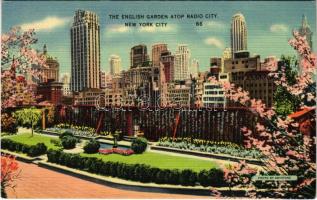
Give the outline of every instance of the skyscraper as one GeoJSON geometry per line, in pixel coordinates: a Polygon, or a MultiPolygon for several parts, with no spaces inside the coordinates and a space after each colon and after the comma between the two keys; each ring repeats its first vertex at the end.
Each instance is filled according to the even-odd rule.
{"type": "Polygon", "coordinates": [[[74,17],[74,21],[70,31],[71,35],[71,59],[72,63],[71,74],[71,90],[75,92],[81,91],[87,88],[100,88],[100,34],[99,17],[94,13],[89,11],[77,10],[74,17]]]}
{"type": "Polygon", "coordinates": [[[161,58],[160,62],[164,65],[165,80],[167,82],[171,82],[169,81],[173,80],[174,72],[174,55],[172,55],[170,51],[166,51],[161,53],[161,58]]]}
{"type": "Polygon", "coordinates": [[[234,57],[234,53],[235,53],[238,51],[243,51],[247,50],[247,28],[244,16],[240,13],[236,13],[232,18],[231,29],[231,43],[232,57],[234,57]]]}
{"type": "Polygon", "coordinates": [[[312,43],[312,34],[313,34],[308,23],[307,17],[304,15],[303,14],[302,20],[302,24],[300,28],[299,29],[299,34],[302,36],[306,36],[306,39],[310,47],[313,48],[312,43]]]}
{"type": "Polygon", "coordinates": [[[161,53],[167,51],[167,44],[157,43],[159,44],[154,44],[152,47],[152,62],[153,66],[159,66],[160,64],[161,53]]]}
{"type": "Polygon", "coordinates": [[[191,76],[196,78],[198,77],[199,67],[199,61],[197,59],[193,59],[191,63],[190,72],[191,76]]]}
{"type": "Polygon", "coordinates": [[[111,55],[109,59],[110,67],[110,73],[111,75],[120,74],[121,68],[121,58],[117,55],[111,55]]]}
{"type": "Polygon", "coordinates": [[[138,45],[137,45],[131,48],[130,57],[130,67],[133,68],[140,66],[143,66],[147,64],[149,60],[149,57],[147,53],[147,49],[146,45],[142,44],[138,45]]]}
{"type": "Polygon", "coordinates": [[[177,50],[175,54],[174,72],[174,76],[173,80],[184,80],[189,78],[189,74],[190,58],[190,50],[189,50],[187,45],[185,44],[181,44],[180,46],[179,44],[177,50]]]}
{"type": "Polygon", "coordinates": [[[70,86],[69,88],[70,84],[70,79],[68,74],[64,74],[61,79],[61,81],[63,84],[63,94],[64,96],[68,96],[71,95],[70,86]]]}

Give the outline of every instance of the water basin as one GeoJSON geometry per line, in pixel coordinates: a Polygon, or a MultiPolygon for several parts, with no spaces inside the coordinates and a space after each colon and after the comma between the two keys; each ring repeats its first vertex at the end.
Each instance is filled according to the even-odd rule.
{"type": "MultiPolygon", "coordinates": [[[[109,149],[113,148],[113,144],[104,143],[100,143],[100,149],[109,149]]],[[[118,148],[123,150],[127,150],[131,148],[127,146],[118,145],[117,149],[118,148]]]]}

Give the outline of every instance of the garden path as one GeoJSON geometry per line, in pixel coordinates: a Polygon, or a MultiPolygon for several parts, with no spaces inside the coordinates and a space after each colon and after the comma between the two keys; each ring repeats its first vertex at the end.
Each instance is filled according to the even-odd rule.
{"type": "Polygon", "coordinates": [[[40,167],[34,164],[19,162],[19,166],[21,170],[20,178],[16,181],[16,185],[15,191],[9,188],[6,190],[9,198],[114,198],[122,198],[157,199],[161,198],[178,199],[211,198],[208,196],[201,196],[185,195],[161,193],[157,193],[133,191],[119,189],[106,186],[88,181],[68,175],[43,168],[40,167]]]}

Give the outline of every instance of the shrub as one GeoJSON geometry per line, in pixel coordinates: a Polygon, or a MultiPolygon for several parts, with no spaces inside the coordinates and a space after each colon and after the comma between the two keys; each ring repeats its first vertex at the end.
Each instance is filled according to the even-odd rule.
{"type": "Polygon", "coordinates": [[[1,142],[1,148],[3,149],[7,149],[11,151],[26,153],[29,156],[33,157],[42,155],[46,153],[47,152],[47,148],[45,144],[43,143],[39,143],[35,145],[28,145],[21,143],[16,142],[9,139],[2,139],[1,142]]]}
{"type": "Polygon", "coordinates": [[[2,132],[6,132],[14,134],[17,133],[17,123],[15,118],[6,113],[3,113],[1,116],[1,130],[2,132]]]}
{"type": "Polygon", "coordinates": [[[30,148],[28,154],[29,155],[33,157],[34,156],[38,156],[46,153],[47,149],[46,145],[43,143],[39,143],[33,146],[30,146],[30,148]]]}
{"type": "Polygon", "coordinates": [[[77,138],[76,138],[72,136],[65,136],[61,138],[61,142],[64,149],[71,149],[75,148],[77,142],[77,138]]]}
{"type": "Polygon", "coordinates": [[[188,186],[186,185],[194,186],[197,179],[197,173],[192,171],[193,170],[187,169],[186,169],[182,171],[180,175],[180,183],[181,185],[185,185],[188,186]]]}
{"type": "Polygon", "coordinates": [[[94,173],[101,174],[107,176],[118,177],[124,179],[137,181],[144,182],[151,182],[163,184],[179,184],[188,186],[189,185],[193,186],[198,183],[204,186],[223,186],[224,182],[223,176],[223,172],[219,169],[214,169],[207,171],[200,172],[198,177],[197,173],[187,169],[181,171],[176,169],[172,170],[166,169],[161,169],[142,164],[129,164],[109,161],[105,161],[92,157],[84,157],[79,154],[71,154],[63,152],[60,150],[49,150],[47,153],[48,161],[54,163],[71,167],[78,169],[82,169],[89,172],[94,173]]]}
{"type": "Polygon", "coordinates": [[[147,146],[147,141],[146,139],[142,137],[137,137],[139,138],[134,139],[131,145],[131,149],[137,154],[141,154],[142,153],[146,150],[147,146]]]}
{"type": "Polygon", "coordinates": [[[212,184],[212,179],[210,175],[209,177],[209,172],[207,170],[203,170],[199,172],[198,177],[198,181],[199,181],[201,185],[205,187],[210,186],[211,182],[212,184]]]}
{"type": "Polygon", "coordinates": [[[66,131],[62,133],[59,137],[61,140],[63,137],[70,136],[74,137],[73,133],[69,131],[66,131]]]}
{"type": "Polygon", "coordinates": [[[94,139],[91,140],[85,145],[83,149],[84,149],[84,152],[89,154],[96,153],[99,151],[100,146],[99,142],[94,139]]]}
{"type": "Polygon", "coordinates": [[[220,169],[219,169],[214,168],[209,170],[209,176],[211,177],[212,183],[211,181],[210,185],[216,187],[220,187],[227,186],[227,185],[223,178],[224,176],[224,172],[220,169]]]}

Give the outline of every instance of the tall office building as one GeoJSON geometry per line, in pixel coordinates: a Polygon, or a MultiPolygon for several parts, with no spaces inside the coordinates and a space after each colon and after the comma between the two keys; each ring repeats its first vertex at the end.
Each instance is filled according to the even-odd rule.
{"type": "Polygon", "coordinates": [[[147,53],[147,49],[146,45],[142,44],[138,45],[137,45],[131,48],[130,55],[130,67],[133,68],[140,66],[146,66],[149,60],[149,57],[147,53]]]}
{"type": "Polygon", "coordinates": [[[105,89],[106,87],[106,73],[102,71],[100,71],[100,87],[101,89],[105,89]]]}
{"type": "Polygon", "coordinates": [[[100,88],[100,34],[99,17],[94,13],[89,11],[77,10],[74,17],[74,21],[70,31],[71,37],[71,59],[72,63],[71,74],[71,90],[74,92],[78,92],[90,88],[100,88]]]}
{"type": "Polygon", "coordinates": [[[191,76],[196,78],[198,77],[199,67],[199,61],[197,59],[193,59],[191,63],[190,72],[191,76]]]}
{"type": "Polygon", "coordinates": [[[111,55],[109,59],[110,67],[110,74],[112,75],[116,75],[120,74],[121,68],[121,58],[117,55],[111,55]]]}
{"type": "Polygon", "coordinates": [[[63,91],[63,95],[65,96],[69,96],[71,95],[70,86],[70,78],[68,74],[64,74],[61,79],[62,84],[63,82],[63,88],[62,86],[63,91]]]}
{"type": "Polygon", "coordinates": [[[299,34],[302,36],[306,36],[306,39],[310,47],[313,48],[312,43],[312,34],[313,34],[308,23],[307,17],[304,15],[303,14],[302,20],[302,24],[300,28],[299,29],[299,34]]]}
{"type": "Polygon", "coordinates": [[[234,57],[234,53],[235,53],[238,51],[243,51],[247,50],[247,28],[244,16],[240,13],[236,13],[232,18],[231,29],[231,43],[232,57],[234,57]]]}
{"type": "Polygon", "coordinates": [[[160,43],[158,44],[154,44],[152,47],[152,62],[153,66],[159,66],[160,64],[160,60],[162,52],[168,51],[167,50],[167,44],[164,44],[160,43]]]}
{"type": "Polygon", "coordinates": [[[231,48],[227,48],[229,47],[225,48],[224,52],[223,50],[222,59],[225,60],[233,58],[232,57],[232,53],[231,48]]]}
{"type": "Polygon", "coordinates": [[[161,58],[160,62],[163,64],[164,68],[165,78],[166,82],[169,82],[173,80],[174,72],[174,55],[172,55],[170,51],[166,51],[161,53],[161,58]]]}
{"type": "Polygon", "coordinates": [[[187,45],[185,44],[181,44],[180,46],[179,44],[175,54],[174,73],[174,80],[184,80],[189,78],[189,74],[190,58],[190,51],[187,45]]]}

